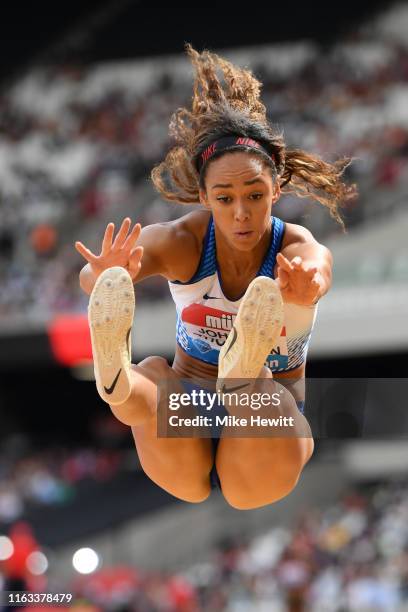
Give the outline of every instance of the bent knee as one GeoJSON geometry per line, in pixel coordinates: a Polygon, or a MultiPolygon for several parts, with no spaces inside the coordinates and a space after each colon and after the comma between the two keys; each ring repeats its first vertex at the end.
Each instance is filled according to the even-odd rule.
{"type": "Polygon", "coordinates": [[[305,460],[305,464],[309,461],[313,454],[314,450],[314,442],[313,438],[310,437],[305,439],[305,453],[306,457],[305,460]]]}
{"type": "Polygon", "coordinates": [[[176,447],[168,446],[165,455],[162,448],[159,452],[139,452],[138,446],[138,453],[142,468],[148,477],[160,487],[177,498],[193,503],[199,503],[207,499],[211,491],[209,474],[212,466],[212,459],[208,448],[201,445],[194,448],[187,444],[181,444],[176,440],[172,440],[176,443],[176,447]]]}
{"type": "Polygon", "coordinates": [[[221,483],[222,492],[229,505],[238,510],[251,510],[275,503],[288,496],[296,486],[299,479],[299,474],[297,479],[291,480],[281,483],[276,483],[275,486],[269,487],[262,486],[258,488],[254,487],[246,489],[241,488],[237,489],[226,487],[221,483]]]}
{"type": "Polygon", "coordinates": [[[149,473],[146,470],[146,474],[160,487],[170,494],[181,500],[192,503],[200,503],[204,501],[209,497],[211,490],[209,479],[209,477],[196,478],[184,477],[179,474],[175,474],[173,478],[165,474],[149,473]]]}
{"type": "Polygon", "coordinates": [[[276,502],[286,497],[293,491],[297,484],[301,475],[302,467],[298,465],[287,466],[284,471],[281,470],[276,474],[269,472],[263,476],[258,473],[258,478],[248,478],[248,474],[241,474],[242,478],[236,477],[231,481],[227,478],[220,477],[222,491],[227,503],[236,509],[243,510],[256,509],[276,502]]]}
{"type": "Polygon", "coordinates": [[[197,488],[181,487],[177,487],[174,489],[167,491],[174,496],[183,501],[191,503],[201,503],[205,501],[210,496],[211,488],[208,484],[208,487],[197,488]]]}

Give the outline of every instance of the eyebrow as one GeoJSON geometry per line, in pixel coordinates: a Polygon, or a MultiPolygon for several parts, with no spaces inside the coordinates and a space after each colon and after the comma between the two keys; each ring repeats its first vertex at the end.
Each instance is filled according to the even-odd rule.
{"type": "MultiPolygon", "coordinates": [[[[244,181],[244,185],[251,185],[257,183],[265,184],[263,180],[259,178],[256,178],[248,181],[244,181]]],[[[221,188],[230,188],[234,186],[231,184],[216,184],[210,189],[221,188]]]]}

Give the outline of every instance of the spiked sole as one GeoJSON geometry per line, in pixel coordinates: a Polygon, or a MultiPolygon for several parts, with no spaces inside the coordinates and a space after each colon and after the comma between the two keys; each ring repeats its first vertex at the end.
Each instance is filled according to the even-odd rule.
{"type": "Polygon", "coordinates": [[[131,390],[130,368],[131,362],[131,331],[134,315],[135,299],[132,279],[126,270],[121,267],[113,267],[104,271],[98,278],[91,294],[88,309],[88,318],[90,327],[94,364],[95,377],[97,389],[102,399],[111,405],[117,405],[123,403],[129,397],[131,390]]]}
{"type": "Polygon", "coordinates": [[[259,276],[251,282],[243,298],[232,329],[225,343],[220,351],[219,359],[217,388],[222,384],[222,380],[228,378],[257,378],[270,351],[276,343],[282,328],[284,320],[283,303],[279,288],[275,281],[269,277],[259,276]]]}

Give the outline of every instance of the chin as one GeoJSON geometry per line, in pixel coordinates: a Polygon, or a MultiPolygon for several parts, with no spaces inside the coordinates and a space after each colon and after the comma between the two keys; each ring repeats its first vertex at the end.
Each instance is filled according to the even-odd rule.
{"type": "Polygon", "coordinates": [[[234,249],[244,252],[250,252],[258,243],[260,239],[254,236],[246,239],[237,238],[233,237],[230,242],[234,249]]]}

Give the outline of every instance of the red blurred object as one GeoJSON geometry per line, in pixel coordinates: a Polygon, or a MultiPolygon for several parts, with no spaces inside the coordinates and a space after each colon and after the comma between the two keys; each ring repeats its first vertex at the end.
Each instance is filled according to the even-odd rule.
{"type": "Polygon", "coordinates": [[[187,580],[180,576],[174,576],[168,580],[167,586],[169,591],[170,599],[173,605],[179,610],[187,611],[188,610],[196,610],[196,603],[197,605],[196,594],[194,588],[187,580]]]}
{"type": "Polygon", "coordinates": [[[35,252],[41,255],[46,254],[52,251],[56,245],[57,239],[57,233],[54,227],[46,223],[42,223],[33,228],[30,234],[29,238],[31,245],[35,252]]]}
{"type": "Polygon", "coordinates": [[[12,555],[1,563],[1,568],[5,575],[9,579],[26,579],[28,572],[26,565],[27,559],[31,553],[40,549],[29,524],[22,521],[14,524],[10,529],[8,536],[13,544],[14,550],[12,555]]]}
{"type": "Polygon", "coordinates": [[[84,362],[92,361],[92,352],[90,332],[86,315],[82,314],[69,314],[58,316],[48,324],[48,334],[51,348],[56,361],[61,364],[69,367],[77,365],[84,362]]]}
{"type": "Polygon", "coordinates": [[[75,589],[81,596],[90,598],[93,600],[107,602],[120,596],[133,595],[140,583],[139,573],[134,568],[125,566],[116,566],[118,567],[107,568],[98,571],[89,576],[84,576],[78,579],[77,584],[75,589]]]}

